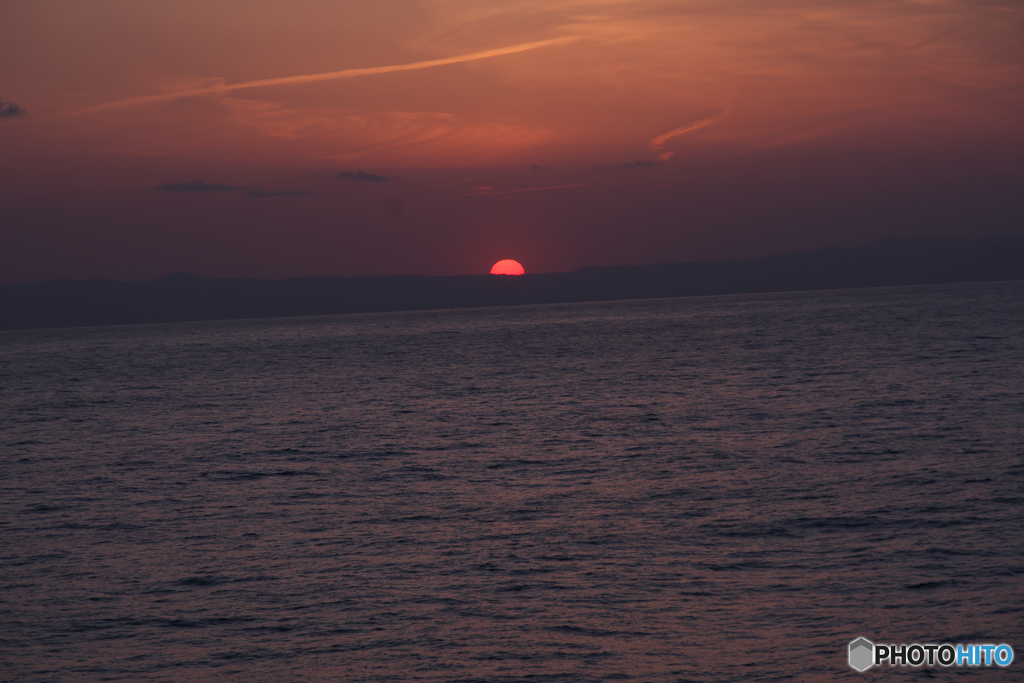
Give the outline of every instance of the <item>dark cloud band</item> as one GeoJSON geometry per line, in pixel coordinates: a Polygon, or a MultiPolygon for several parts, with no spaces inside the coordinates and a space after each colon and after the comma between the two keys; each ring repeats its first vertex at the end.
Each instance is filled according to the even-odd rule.
{"type": "Polygon", "coordinates": [[[25,109],[17,104],[0,100],[0,118],[11,118],[25,116],[27,113],[25,109]]]}
{"type": "Polygon", "coordinates": [[[353,172],[349,171],[344,171],[337,174],[338,178],[346,180],[364,182],[384,182],[396,179],[388,176],[367,173],[360,171],[353,172]]]}

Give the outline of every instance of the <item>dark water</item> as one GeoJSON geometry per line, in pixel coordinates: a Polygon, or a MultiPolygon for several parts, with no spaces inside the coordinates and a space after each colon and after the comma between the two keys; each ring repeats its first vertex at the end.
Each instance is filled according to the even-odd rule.
{"type": "MultiPolygon", "coordinates": [[[[0,337],[0,681],[316,681],[814,681],[859,676],[846,663],[846,643],[860,635],[879,642],[1009,643],[1024,654],[1024,282],[517,308],[3,333],[0,337]]],[[[1021,680],[1022,660],[1005,670],[886,669],[889,677],[1021,680]]]]}

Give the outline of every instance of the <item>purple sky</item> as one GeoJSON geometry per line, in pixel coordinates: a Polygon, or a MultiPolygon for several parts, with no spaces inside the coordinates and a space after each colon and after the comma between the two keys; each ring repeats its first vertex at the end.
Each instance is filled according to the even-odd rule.
{"type": "Polygon", "coordinates": [[[530,272],[564,271],[586,266],[733,258],[860,243],[888,236],[971,236],[1022,232],[1024,217],[1024,9],[1018,3],[948,1],[829,3],[783,0],[495,3],[398,0],[355,7],[324,1],[215,0],[144,4],[134,0],[7,0],[0,13],[0,282],[58,278],[152,279],[178,270],[202,275],[268,277],[486,273],[499,258],[517,259],[530,272]]]}

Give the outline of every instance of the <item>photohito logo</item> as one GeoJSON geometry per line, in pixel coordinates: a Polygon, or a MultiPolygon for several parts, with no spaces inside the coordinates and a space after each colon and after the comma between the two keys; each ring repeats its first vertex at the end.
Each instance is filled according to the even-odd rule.
{"type": "Polygon", "coordinates": [[[848,653],[850,667],[862,672],[873,666],[879,666],[884,662],[888,662],[890,666],[959,666],[993,666],[1008,667],[1014,659],[1014,651],[1009,645],[977,644],[962,645],[942,644],[913,644],[909,645],[875,644],[862,637],[849,642],[848,653]]]}

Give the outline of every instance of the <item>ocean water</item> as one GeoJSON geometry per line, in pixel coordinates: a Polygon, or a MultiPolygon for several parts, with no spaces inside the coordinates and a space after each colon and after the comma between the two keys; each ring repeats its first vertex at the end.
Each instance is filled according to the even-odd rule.
{"type": "MultiPolygon", "coordinates": [[[[1024,282],[0,333],[0,681],[814,681],[862,677],[847,665],[846,644],[860,635],[876,642],[1008,643],[1024,654],[1024,282]]],[[[1022,681],[1023,660],[1007,669],[891,668],[886,676],[1022,681]]]]}

